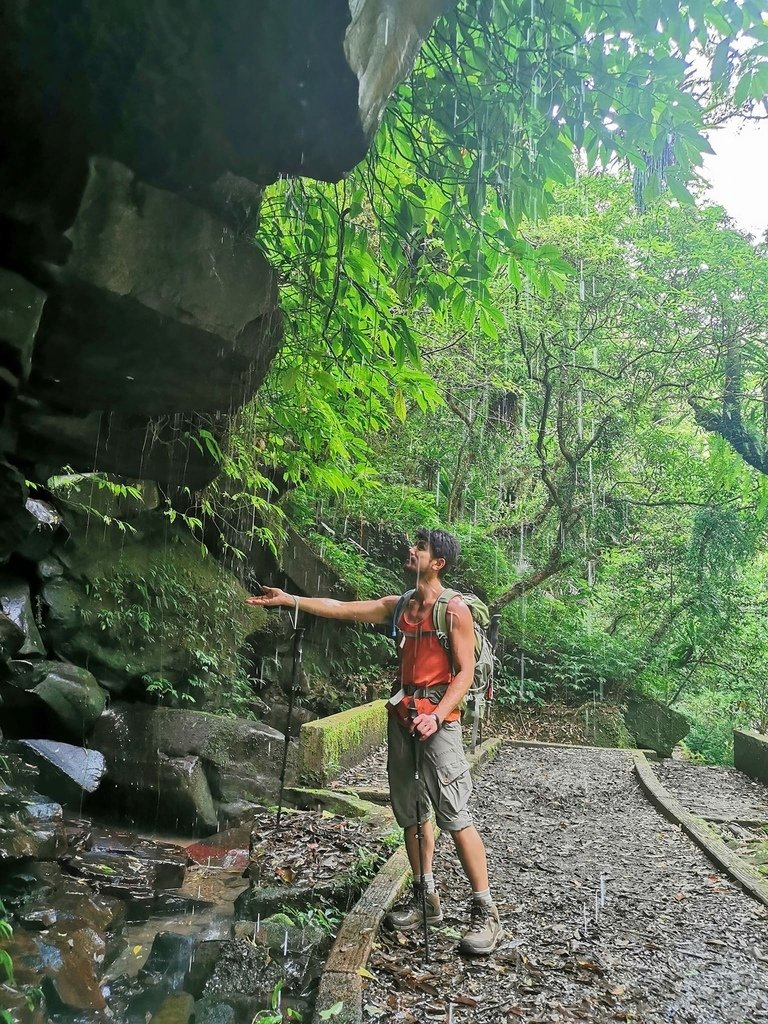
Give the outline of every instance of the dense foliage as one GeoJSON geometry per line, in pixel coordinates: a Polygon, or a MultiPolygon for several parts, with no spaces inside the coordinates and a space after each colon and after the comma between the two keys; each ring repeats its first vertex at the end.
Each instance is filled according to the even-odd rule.
{"type": "MultiPolygon", "coordinates": [[[[369,159],[339,184],[280,181],[266,194],[257,241],[280,272],[287,341],[259,395],[231,430],[230,491],[257,501],[234,532],[270,540],[280,523],[268,524],[274,490],[291,489],[300,520],[334,567],[364,595],[396,587],[390,571],[345,542],[351,523],[445,522],[465,543],[464,584],[483,591],[504,617],[504,697],[540,698],[556,690],[580,697],[631,687],[645,688],[678,706],[727,709],[733,719],[766,724],[765,697],[760,688],[763,624],[761,555],[766,507],[766,253],[729,227],[721,211],[692,206],[691,183],[707,145],[702,131],[734,113],[757,117],[768,89],[768,30],[757,2],[595,3],[463,0],[438,22],[414,70],[388,110],[369,159]]],[[[699,729],[690,742],[707,756],[724,757],[724,747],[699,729]]]]}
{"type": "Polygon", "coordinates": [[[543,294],[563,289],[570,269],[557,246],[532,236],[530,226],[551,212],[555,190],[589,171],[619,160],[633,167],[635,197],[650,202],[664,186],[681,200],[708,146],[701,130],[732,111],[751,112],[768,90],[768,32],[758,3],[639,4],[629,0],[618,5],[464,0],[438,21],[414,70],[391,103],[368,160],[339,184],[282,181],[266,193],[258,241],[280,273],[288,339],[270,377],[240,427],[265,463],[275,465],[290,483],[306,477],[335,489],[363,483],[372,470],[368,438],[414,402],[427,411],[440,399],[418,357],[446,327],[496,338],[505,326],[504,309],[490,283],[505,276],[514,290],[526,282],[543,294]]]}
{"type": "MultiPolygon", "coordinates": [[[[688,744],[707,758],[727,758],[731,723],[768,725],[763,670],[765,625],[764,556],[768,479],[750,468],[719,436],[701,430],[699,408],[718,400],[724,363],[734,333],[747,353],[761,353],[766,337],[766,251],[731,229],[720,210],[682,205],[668,195],[638,214],[630,178],[598,174],[559,191],[549,219],[529,228],[532,242],[557,248],[576,270],[561,290],[543,294],[524,282],[517,288],[504,277],[489,282],[507,327],[496,338],[445,319],[443,342],[424,347],[424,364],[445,400],[439,409],[425,413],[415,406],[386,439],[373,440],[381,485],[340,499],[310,486],[325,522],[343,535],[359,536],[359,522],[390,522],[409,532],[421,521],[446,525],[460,535],[466,551],[459,583],[482,591],[504,614],[503,700],[560,696],[578,700],[639,687],[692,714],[696,722],[688,744]]],[[[394,589],[357,551],[345,575],[365,593],[394,589]]]]}

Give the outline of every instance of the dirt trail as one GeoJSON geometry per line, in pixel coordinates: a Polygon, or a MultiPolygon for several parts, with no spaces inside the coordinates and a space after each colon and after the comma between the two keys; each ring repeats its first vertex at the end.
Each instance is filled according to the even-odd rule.
{"type": "Polygon", "coordinates": [[[613,750],[504,748],[479,779],[474,806],[476,821],[487,841],[493,889],[505,929],[505,939],[490,959],[469,962],[456,953],[456,936],[468,920],[467,886],[446,836],[439,841],[435,873],[441,886],[446,917],[442,931],[433,935],[433,956],[428,969],[421,965],[422,935],[383,937],[368,966],[373,975],[364,992],[365,1018],[412,1024],[421,1021],[490,1022],[630,1021],[756,1024],[768,1020],[768,912],[721,875],[694,844],[653,810],[635,782],[629,755],[613,750]]]}

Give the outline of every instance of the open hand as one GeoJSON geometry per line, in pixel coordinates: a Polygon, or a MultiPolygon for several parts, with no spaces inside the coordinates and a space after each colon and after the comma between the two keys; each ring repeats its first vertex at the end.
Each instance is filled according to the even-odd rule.
{"type": "Polygon", "coordinates": [[[250,596],[245,599],[246,604],[259,607],[280,607],[292,604],[292,600],[288,594],[279,588],[274,588],[264,586],[259,596],[250,596]]]}

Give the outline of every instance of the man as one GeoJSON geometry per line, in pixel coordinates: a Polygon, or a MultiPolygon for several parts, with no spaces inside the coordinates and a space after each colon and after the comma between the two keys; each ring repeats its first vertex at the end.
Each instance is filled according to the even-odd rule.
{"type": "MultiPolygon", "coordinates": [[[[445,649],[433,627],[433,607],[443,588],[442,573],[455,564],[459,553],[459,542],[444,530],[419,530],[404,567],[414,579],[415,592],[403,608],[396,625],[400,676],[389,703],[388,768],[390,795],[396,819],[404,831],[406,847],[414,878],[413,895],[403,907],[388,914],[385,923],[400,931],[412,931],[422,924],[422,887],[426,891],[427,921],[438,925],[443,917],[433,875],[434,836],[424,790],[435,811],[437,825],[451,833],[461,864],[473,890],[470,927],[459,945],[463,952],[479,955],[490,954],[500,940],[501,928],[498,912],[490,894],[485,846],[473,824],[467,805],[473,788],[462,742],[459,705],[472,683],[474,671],[474,629],[470,610],[460,596],[452,598],[447,609],[449,651],[445,649]],[[422,852],[424,873],[420,875],[420,858],[416,824],[415,741],[418,737],[422,794],[422,852]]],[[[247,598],[248,603],[264,607],[284,607],[335,620],[390,625],[399,603],[398,594],[374,600],[345,602],[327,598],[296,597],[278,589],[266,587],[262,596],[247,598]]]]}

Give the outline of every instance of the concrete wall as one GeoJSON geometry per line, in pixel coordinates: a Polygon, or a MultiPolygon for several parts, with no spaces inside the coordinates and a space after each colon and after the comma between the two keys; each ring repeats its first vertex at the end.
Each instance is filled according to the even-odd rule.
{"type": "Polygon", "coordinates": [[[748,730],[734,730],[734,763],[736,768],[754,779],[768,784],[768,735],[763,734],[748,730]]]}
{"type": "Polygon", "coordinates": [[[386,701],[379,700],[301,725],[299,742],[299,776],[302,782],[323,785],[336,776],[342,768],[357,764],[385,742],[387,727],[386,701]]]}

